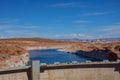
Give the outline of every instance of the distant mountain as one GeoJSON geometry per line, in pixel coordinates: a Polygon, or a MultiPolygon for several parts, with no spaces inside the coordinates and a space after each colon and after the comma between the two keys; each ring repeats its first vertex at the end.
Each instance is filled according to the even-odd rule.
{"type": "Polygon", "coordinates": [[[120,41],[120,38],[100,38],[103,40],[114,41],[120,41]]]}
{"type": "Polygon", "coordinates": [[[73,41],[77,42],[84,41],[88,42],[93,41],[93,42],[100,41],[120,41],[120,38],[105,38],[93,39],[82,39],[76,38],[72,38],[70,39],[58,39],[56,40],[67,41],[73,41]]]}
{"type": "Polygon", "coordinates": [[[70,39],[58,39],[56,40],[67,41],[81,41],[81,39],[77,38],[72,38],[70,39]]]}

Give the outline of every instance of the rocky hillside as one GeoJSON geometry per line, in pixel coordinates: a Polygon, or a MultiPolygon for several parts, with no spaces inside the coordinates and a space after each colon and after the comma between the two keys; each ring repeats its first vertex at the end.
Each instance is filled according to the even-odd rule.
{"type": "MultiPolygon", "coordinates": [[[[113,59],[114,55],[118,56],[115,58],[120,58],[120,42],[110,42],[108,43],[97,43],[93,44],[81,43],[75,44],[68,48],[64,49],[61,50],[64,51],[73,52],[80,51],[78,50],[84,51],[88,53],[92,52],[93,51],[97,51],[102,53],[103,52],[109,53],[111,59],[112,57],[113,59]],[[111,57],[111,55],[112,55],[112,56],[111,57]]],[[[115,59],[114,58],[114,60],[115,60],[115,59]]]]}
{"type": "MultiPolygon", "coordinates": [[[[101,51],[105,52],[105,51],[111,54],[116,54],[120,59],[120,42],[116,42],[104,43],[98,43],[92,44],[76,42],[61,41],[57,40],[53,40],[37,38],[15,38],[13,39],[1,39],[0,42],[0,67],[4,66],[13,67],[17,66],[26,65],[29,60],[29,53],[28,55],[27,50],[32,49],[41,49],[58,48],[63,48],[59,51],[74,52],[80,50],[87,52],[96,51],[101,51]]],[[[113,58],[114,55],[113,55],[109,58],[113,58]]]]}
{"type": "Polygon", "coordinates": [[[4,42],[0,42],[0,68],[3,67],[8,67],[6,66],[11,67],[20,66],[22,64],[27,64],[28,60],[29,60],[28,55],[26,50],[20,46],[16,44],[9,44],[4,42]]]}
{"type": "Polygon", "coordinates": [[[54,40],[45,39],[37,38],[18,38],[20,39],[15,38],[13,39],[1,39],[0,42],[0,67],[4,66],[13,67],[17,66],[26,65],[29,59],[29,53],[28,55],[27,50],[32,49],[42,49],[57,48],[62,48],[71,46],[71,45],[75,43],[73,42],[65,42],[54,40]]]}
{"type": "Polygon", "coordinates": [[[0,44],[0,60],[3,60],[7,58],[10,58],[10,56],[19,55],[26,53],[26,50],[23,48],[17,45],[4,44],[0,44]]]}
{"type": "Polygon", "coordinates": [[[100,44],[95,44],[95,45],[99,51],[100,50],[105,51],[111,54],[116,54],[119,59],[120,57],[120,42],[112,42],[110,43],[100,43],[102,44],[98,43],[100,44]]]}
{"type": "Polygon", "coordinates": [[[0,40],[0,42],[3,42],[9,44],[16,44],[23,47],[33,47],[36,46],[34,47],[39,46],[45,47],[58,46],[64,46],[73,44],[76,42],[69,42],[54,40],[47,39],[37,38],[14,38],[12,39],[4,39],[0,40]]]}

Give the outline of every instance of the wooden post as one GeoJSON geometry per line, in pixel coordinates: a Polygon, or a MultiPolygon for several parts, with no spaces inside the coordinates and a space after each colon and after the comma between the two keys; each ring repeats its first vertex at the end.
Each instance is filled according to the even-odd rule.
{"type": "Polygon", "coordinates": [[[32,80],[40,80],[40,61],[36,60],[37,61],[32,61],[32,80]]]}

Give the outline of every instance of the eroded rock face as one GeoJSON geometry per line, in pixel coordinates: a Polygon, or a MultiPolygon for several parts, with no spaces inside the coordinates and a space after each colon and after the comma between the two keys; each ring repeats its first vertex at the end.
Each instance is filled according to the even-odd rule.
{"type": "Polygon", "coordinates": [[[120,46],[115,46],[115,50],[120,52],[120,46]]]}
{"type": "Polygon", "coordinates": [[[7,65],[5,66],[4,67],[4,68],[7,67],[19,67],[26,66],[27,65],[29,60],[29,56],[28,53],[24,53],[24,54],[17,56],[13,55],[15,56],[10,56],[12,57],[4,61],[4,65],[7,65]]]}
{"type": "Polygon", "coordinates": [[[101,44],[100,47],[97,47],[101,50],[107,50],[110,55],[111,60],[113,56],[115,58],[116,57],[120,58],[120,42],[112,42],[110,43],[101,44]]]}
{"type": "Polygon", "coordinates": [[[27,51],[23,48],[18,45],[14,44],[7,44],[1,43],[0,46],[0,68],[5,67],[3,68],[8,67],[17,67],[21,65],[26,65],[28,63],[29,59],[29,57],[27,51]]]}
{"type": "Polygon", "coordinates": [[[112,61],[116,61],[119,57],[120,59],[120,42],[112,42],[108,43],[102,43],[90,44],[84,43],[73,45],[72,46],[68,48],[63,50],[64,52],[64,50],[69,51],[73,52],[72,51],[75,53],[75,51],[83,51],[89,54],[90,54],[94,51],[95,51],[99,54],[100,53],[108,53],[108,55],[107,55],[109,60],[112,61]]]}

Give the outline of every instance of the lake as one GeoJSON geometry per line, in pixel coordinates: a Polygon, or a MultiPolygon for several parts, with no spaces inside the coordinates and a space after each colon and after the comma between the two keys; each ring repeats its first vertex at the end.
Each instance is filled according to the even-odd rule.
{"type": "MultiPolygon", "coordinates": [[[[46,50],[31,50],[29,51],[30,57],[30,61],[35,60],[40,60],[41,63],[54,64],[54,62],[67,63],[69,63],[73,61],[84,62],[88,60],[97,61],[97,59],[90,58],[80,55],[73,54],[64,52],[57,51],[57,49],[48,49],[46,50]]],[[[104,58],[102,57],[101,57],[102,59],[104,58]]]]}
{"type": "Polygon", "coordinates": [[[56,49],[48,49],[46,50],[31,50],[29,51],[30,57],[30,61],[35,60],[40,60],[41,63],[53,64],[55,62],[65,63],[69,63],[73,61],[84,62],[88,59],[87,58],[81,57],[77,55],[64,52],[57,51],[56,49]]]}

